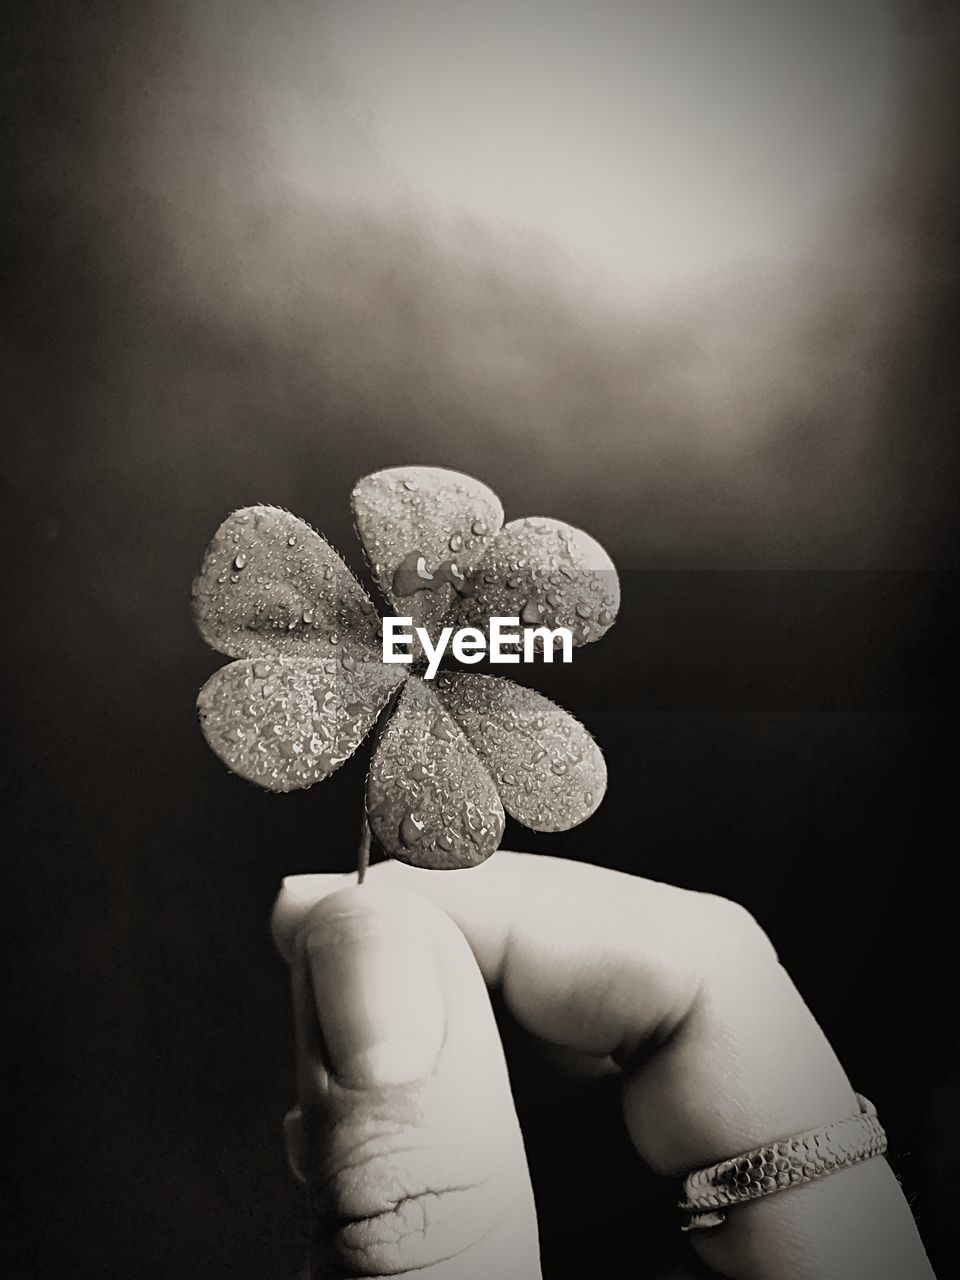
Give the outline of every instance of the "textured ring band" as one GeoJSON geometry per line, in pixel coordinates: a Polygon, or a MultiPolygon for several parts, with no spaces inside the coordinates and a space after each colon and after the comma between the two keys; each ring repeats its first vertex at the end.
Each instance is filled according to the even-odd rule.
{"type": "Polygon", "coordinates": [[[691,1173],[685,1178],[680,1209],[689,1216],[682,1229],[687,1231],[719,1226],[725,1219],[724,1209],[818,1179],[884,1153],[887,1148],[886,1135],[869,1100],[858,1094],[859,1113],[849,1118],[760,1147],[691,1173]]]}

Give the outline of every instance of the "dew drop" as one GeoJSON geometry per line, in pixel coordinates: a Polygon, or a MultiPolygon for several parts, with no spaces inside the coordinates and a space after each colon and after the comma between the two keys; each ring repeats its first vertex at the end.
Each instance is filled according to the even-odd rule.
{"type": "Polygon", "coordinates": [[[450,725],[439,716],[434,722],[431,728],[431,735],[440,740],[446,742],[452,742],[454,737],[452,729],[450,725]]]}
{"type": "Polygon", "coordinates": [[[271,665],[264,661],[257,661],[253,667],[253,674],[260,679],[264,679],[270,675],[272,671],[271,665]]]}
{"type": "Polygon", "coordinates": [[[484,521],[478,519],[474,521],[471,527],[472,533],[477,537],[482,537],[486,535],[487,531],[487,526],[484,521]]]}
{"type": "Polygon", "coordinates": [[[235,556],[233,563],[235,568],[239,571],[245,567],[247,563],[247,556],[241,552],[235,556]]]}
{"type": "Polygon", "coordinates": [[[424,829],[424,823],[412,814],[408,813],[403,816],[399,826],[399,833],[402,842],[409,847],[417,843],[424,829]]]}
{"type": "Polygon", "coordinates": [[[436,592],[441,590],[448,585],[459,588],[464,581],[464,576],[455,563],[450,560],[444,561],[432,572],[427,565],[425,557],[422,552],[415,550],[404,557],[394,572],[392,583],[393,595],[406,596],[424,590],[436,592]]]}
{"type": "Polygon", "coordinates": [[[593,610],[588,604],[578,604],[576,608],[576,613],[579,618],[587,620],[593,618],[593,610]]]}
{"type": "Polygon", "coordinates": [[[528,626],[535,625],[540,622],[541,616],[540,606],[532,601],[528,601],[524,606],[521,612],[520,618],[522,623],[528,626]]]}
{"type": "Polygon", "coordinates": [[[410,492],[416,492],[418,488],[417,483],[411,479],[405,479],[403,482],[403,487],[410,492]]]}
{"type": "Polygon", "coordinates": [[[341,664],[344,669],[348,671],[354,671],[356,668],[356,660],[351,654],[344,654],[341,659],[341,664]]]}
{"type": "Polygon", "coordinates": [[[556,760],[551,765],[551,770],[555,775],[562,776],[567,772],[567,765],[561,760],[556,760]]]}
{"type": "Polygon", "coordinates": [[[302,619],[303,623],[309,625],[313,623],[314,619],[314,609],[305,609],[302,614],[302,619]]]}
{"type": "Polygon", "coordinates": [[[463,540],[460,534],[455,534],[449,538],[448,545],[451,551],[457,552],[462,548],[463,540]]]}

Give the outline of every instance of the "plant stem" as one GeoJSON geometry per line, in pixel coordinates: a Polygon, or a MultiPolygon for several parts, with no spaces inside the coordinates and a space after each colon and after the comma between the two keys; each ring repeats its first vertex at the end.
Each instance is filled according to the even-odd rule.
{"type": "MultiPolygon", "coordinates": [[[[364,804],[357,864],[357,884],[363,884],[369,864],[372,838],[372,833],[364,804]]],[[[374,730],[371,749],[371,761],[386,725],[398,702],[402,688],[402,684],[392,692],[379,718],[374,730]]]]}
{"type": "Polygon", "coordinates": [[[363,884],[369,863],[371,846],[372,834],[365,808],[364,807],[357,863],[357,884],[363,884]]]}

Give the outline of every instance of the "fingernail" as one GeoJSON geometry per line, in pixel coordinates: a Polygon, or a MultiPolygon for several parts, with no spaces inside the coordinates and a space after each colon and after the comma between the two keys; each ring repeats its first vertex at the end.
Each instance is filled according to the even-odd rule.
{"type": "Polygon", "coordinates": [[[429,939],[422,926],[376,910],[358,907],[344,914],[333,915],[315,925],[304,941],[328,1068],[340,1083],[352,1088],[366,1089],[412,1082],[431,1074],[445,1035],[445,1015],[439,975],[429,939]]]}
{"type": "Polygon", "coordinates": [[[280,954],[289,964],[292,960],[297,929],[306,915],[324,897],[343,888],[348,881],[347,876],[335,874],[311,874],[286,877],[275,901],[271,917],[271,930],[274,942],[280,954]]]}

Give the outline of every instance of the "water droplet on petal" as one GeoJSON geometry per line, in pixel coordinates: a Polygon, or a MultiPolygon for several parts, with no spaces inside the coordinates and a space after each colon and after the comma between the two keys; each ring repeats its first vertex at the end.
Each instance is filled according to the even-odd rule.
{"type": "Polygon", "coordinates": [[[455,552],[459,551],[462,548],[463,542],[462,536],[458,534],[454,534],[449,540],[448,545],[450,549],[455,552]]]}
{"type": "Polygon", "coordinates": [[[239,571],[245,567],[247,563],[247,556],[241,552],[236,555],[234,559],[234,567],[239,571]]]}
{"type": "Polygon", "coordinates": [[[401,841],[409,847],[417,843],[424,829],[424,823],[408,812],[403,817],[400,823],[399,830],[401,841]]]}
{"type": "Polygon", "coordinates": [[[454,738],[454,733],[450,725],[444,720],[438,717],[434,722],[431,729],[431,735],[443,741],[448,742],[452,742],[454,738]]]}

